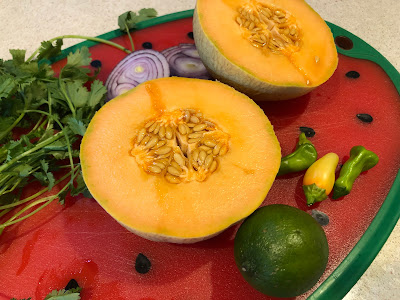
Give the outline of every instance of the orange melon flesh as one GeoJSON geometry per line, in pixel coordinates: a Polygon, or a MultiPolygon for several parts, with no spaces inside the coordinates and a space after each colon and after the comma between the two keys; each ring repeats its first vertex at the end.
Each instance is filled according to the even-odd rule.
{"type": "Polygon", "coordinates": [[[338,61],[336,49],[331,31],[322,18],[303,0],[198,0],[194,16],[194,36],[201,58],[209,70],[215,77],[260,100],[275,100],[288,99],[305,94],[328,80],[336,69],[338,61]],[[237,23],[238,9],[247,5],[263,5],[285,10],[292,16],[301,33],[301,45],[299,51],[290,52],[285,54],[262,50],[253,46],[244,33],[248,32],[237,23]]]}
{"type": "Polygon", "coordinates": [[[280,147],[270,122],[263,112],[251,99],[222,83],[203,80],[171,77],[153,80],[145,83],[105,104],[96,114],[92,120],[82,141],[80,156],[84,180],[91,194],[108,213],[128,229],[146,238],[158,241],[185,243],[198,241],[214,235],[249,215],[262,203],[274,180],[280,164],[280,147]],[[199,110],[210,120],[216,123],[226,133],[230,135],[228,154],[221,157],[219,168],[204,181],[194,181],[171,184],[162,177],[147,173],[140,167],[131,153],[132,146],[137,134],[146,120],[156,117],[166,111],[173,111],[182,108],[189,108],[199,110]]]}

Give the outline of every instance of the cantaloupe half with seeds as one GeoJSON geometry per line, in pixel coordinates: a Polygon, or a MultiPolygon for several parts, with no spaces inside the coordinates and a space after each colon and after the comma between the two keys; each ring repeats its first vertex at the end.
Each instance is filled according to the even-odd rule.
{"type": "Polygon", "coordinates": [[[280,165],[280,147],[272,126],[262,110],[247,96],[222,83],[204,80],[172,77],[158,79],[146,82],[105,104],[96,114],[90,123],[81,144],[80,156],[84,180],[91,194],[108,213],[129,230],[150,240],[183,243],[196,242],[213,236],[252,213],[264,200],[274,180],[280,165]]]}
{"type": "Polygon", "coordinates": [[[193,23],[193,29],[196,46],[203,62],[211,74],[219,80],[232,86],[256,100],[281,100],[294,98],[306,94],[329,79],[336,69],[338,62],[338,57],[332,34],[329,28],[322,18],[303,0],[197,0],[193,23]]]}

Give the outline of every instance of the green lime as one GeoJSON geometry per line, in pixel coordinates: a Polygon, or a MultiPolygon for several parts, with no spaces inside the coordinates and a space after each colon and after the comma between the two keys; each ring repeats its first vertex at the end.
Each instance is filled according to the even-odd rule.
{"type": "Polygon", "coordinates": [[[235,237],[234,248],[235,261],[241,273],[247,282],[260,292],[273,297],[293,297],[301,294],[312,288],[322,275],[327,265],[329,249],[326,237],[323,229],[312,216],[297,208],[286,205],[276,204],[259,208],[242,223],[235,237]]]}

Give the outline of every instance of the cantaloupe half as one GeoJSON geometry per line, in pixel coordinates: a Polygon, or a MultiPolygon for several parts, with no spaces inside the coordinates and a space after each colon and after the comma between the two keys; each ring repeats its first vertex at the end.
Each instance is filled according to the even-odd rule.
{"type": "Polygon", "coordinates": [[[322,18],[303,0],[197,0],[193,23],[193,29],[196,46],[203,62],[209,71],[215,78],[232,86],[256,100],[282,100],[294,98],[306,94],[329,79],[336,69],[338,62],[338,57],[333,37],[329,28],[322,18]]]}
{"type": "Polygon", "coordinates": [[[80,156],[84,180],[91,194],[108,213],[126,228],[139,235],[150,240],[183,243],[196,242],[213,236],[252,213],[262,203],[274,180],[279,168],[281,155],[280,147],[272,126],[262,110],[247,96],[222,83],[204,80],[172,77],[158,79],[146,82],[105,104],[96,114],[90,123],[81,144],[80,156]]]}

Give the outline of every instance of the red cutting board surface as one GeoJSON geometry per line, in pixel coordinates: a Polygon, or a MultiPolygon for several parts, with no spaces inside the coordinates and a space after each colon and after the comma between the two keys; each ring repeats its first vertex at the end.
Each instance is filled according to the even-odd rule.
{"type": "MultiPolygon", "coordinates": [[[[94,200],[81,197],[69,197],[63,207],[56,202],[27,220],[6,229],[0,237],[0,299],[21,298],[43,299],[51,290],[64,288],[70,279],[74,278],[82,288],[81,299],[138,299],[142,300],[165,299],[270,299],[253,289],[244,281],[236,267],[233,256],[233,241],[238,225],[230,228],[214,239],[190,245],[180,245],[147,241],[127,231],[106,213],[94,200]],[[146,255],[152,263],[152,269],[146,274],[138,274],[134,268],[135,258],[140,253],[146,255]]],[[[400,97],[393,84],[383,70],[373,63],[340,55],[338,68],[330,80],[306,96],[289,101],[269,103],[259,103],[273,124],[282,147],[282,154],[286,155],[294,150],[301,126],[312,127],[317,134],[309,139],[314,143],[320,157],[329,152],[336,152],[340,158],[339,165],[347,160],[351,146],[362,145],[378,154],[380,161],[376,167],[364,173],[357,179],[351,194],[337,200],[328,199],[321,203],[307,208],[302,190],[303,173],[278,177],[263,204],[282,203],[292,205],[308,212],[316,208],[330,217],[330,224],[324,227],[330,248],[328,267],[318,284],[311,291],[297,298],[305,298],[333,271],[355,245],[370,223],[383,202],[392,184],[400,164],[400,97]],[[355,115],[368,112],[373,118],[373,123],[363,123],[355,115]],[[344,76],[349,71],[357,71],[361,76],[355,79],[344,76]]],[[[195,42],[186,34],[192,31],[192,19],[188,18],[167,23],[136,31],[133,36],[137,50],[141,48],[142,42],[151,42],[154,50],[161,50],[178,44],[195,42]]],[[[92,58],[100,60],[103,66],[98,77],[104,81],[111,70],[126,54],[106,45],[98,45],[91,48],[92,58]]],[[[113,40],[129,48],[129,40],[125,35],[113,40]]],[[[30,195],[40,187],[33,186],[23,192],[30,195]]],[[[62,61],[54,65],[57,70],[62,61]]]]}

